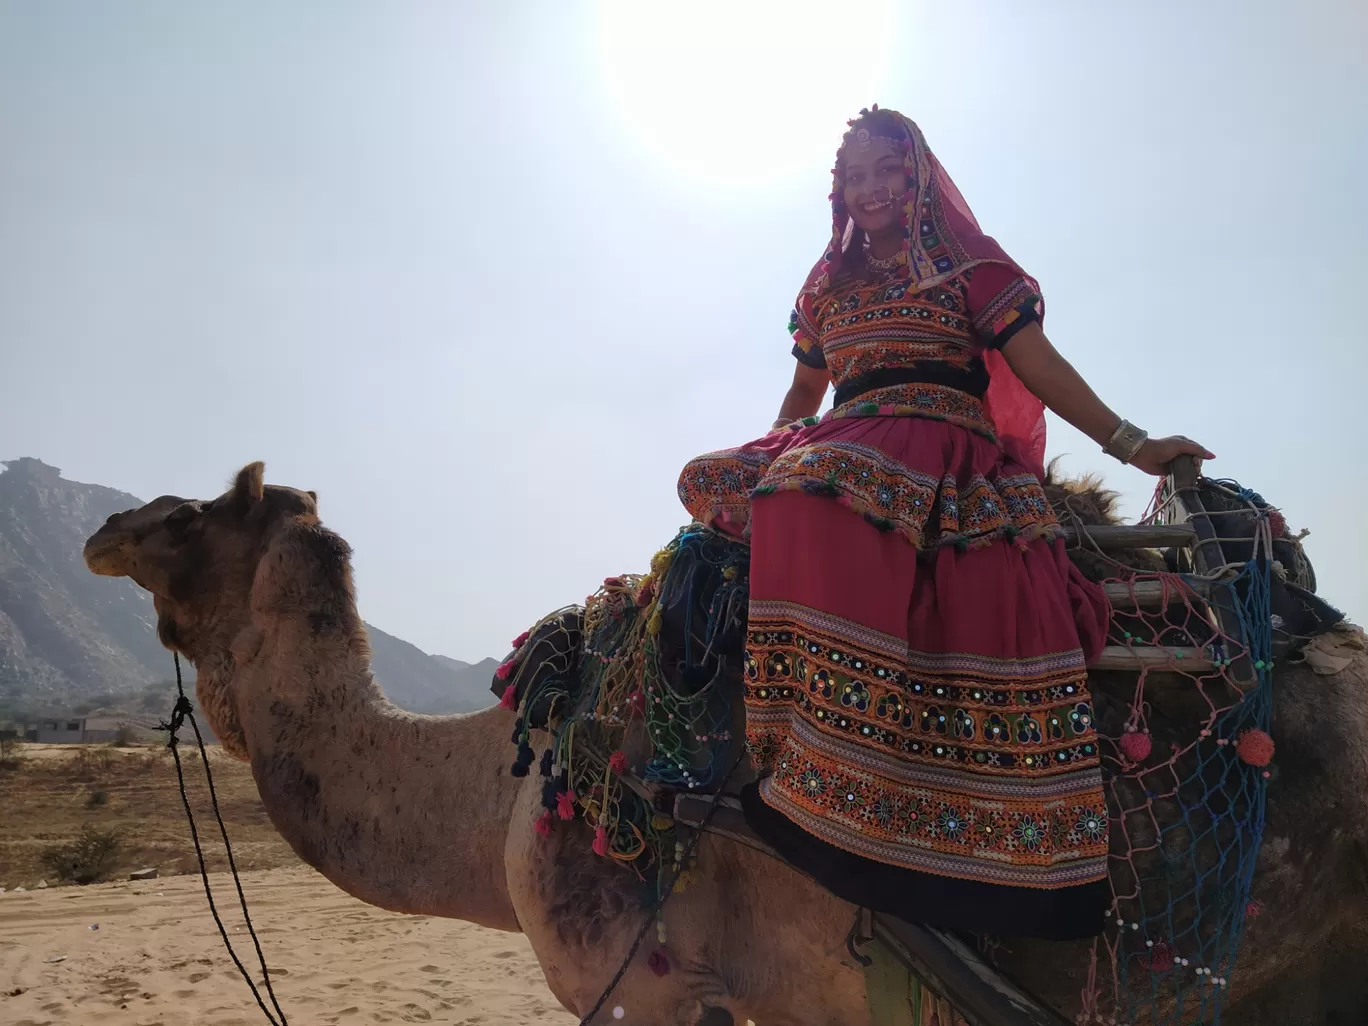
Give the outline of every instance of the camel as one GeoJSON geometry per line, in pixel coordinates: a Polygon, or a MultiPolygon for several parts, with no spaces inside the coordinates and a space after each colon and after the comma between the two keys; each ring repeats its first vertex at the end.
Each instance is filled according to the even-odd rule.
{"type": "MultiPolygon", "coordinates": [[[[130,577],[154,596],[160,641],[196,666],[198,702],[227,753],[248,761],[271,821],[302,859],[347,893],[388,910],[455,918],[528,937],[554,996],[577,1017],[589,1014],[647,916],[635,876],[591,852],[589,829],[579,821],[562,824],[546,839],[535,831],[542,782],[509,773],[514,712],[496,706],[470,715],[413,715],[391,705],[371,676],[367,637],[356,607],[347,543],[320,523],[316,494],[264,483],[262,463],[244,467],[228,492],[208,502],[167,496],[114,516],[86,542],[85,562],[96,574],[130,577]]],[[[1349,667],[1326,677],[1294,665],[1277,671],[1274,723],[1279,765],[1254,889],[1264,913],[1249,923],[1222,1019],[1228,1026],[1317,1025],[1363,1021],[1368,1005],[1368,980],[1360,970],[1368,942],[1360,926],[1368,909],[1368,658],[1360,654],[1349,667]]],[[[857,911],[769,855],[712,833],[703,835],[698,851],[699,879],[663,911],[673,971],[657,977],[640,952],[595,1022],[705,1026],[864,1026],[869,1022],[864,977],[845,944],[857,911]]],[[[1008,940],[995,954],[1005,971],[1072,1020],[1078,1014],[1092,944],[1008,940]]],[[[1098,682],[1098,719],[1116,726],[1123,711],[1098,682]]]]}

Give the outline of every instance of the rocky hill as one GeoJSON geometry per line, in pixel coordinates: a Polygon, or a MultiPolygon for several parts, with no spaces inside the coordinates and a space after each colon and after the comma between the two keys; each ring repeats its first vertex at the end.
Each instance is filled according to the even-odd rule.
{"type": "MultiPolygon", "coordinates": [[[[155,617],[150,596],[128,579],[96,577],[85,568],[81,554],[85,539],[113,513],[143,504],[141,499],[114,489],[64,480],[57,469],[29,457],[5,462],[0,478],[0,714],[66,711],[78,705],[118,706],[125,697],[131,702],[171,675],[171,657],[155,638],[155,617]]],[[[367,625],[374,653],[373,667],[377,680],[395,703],[417,712],[455,712],[481,708],[494,702],[489,687],[494,659],[472,665],[429,655],[407,642],[367,625]]]]}

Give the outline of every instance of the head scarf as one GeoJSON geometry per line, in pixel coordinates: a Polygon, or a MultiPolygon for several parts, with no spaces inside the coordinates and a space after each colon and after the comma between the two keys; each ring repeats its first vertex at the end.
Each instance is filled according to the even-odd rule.
{"type": "MultiPolygon", "coordinates": [[[[815,265],[799,295],[789,328],[803,350],[819,343],[815,315],[820,296],[829,289],[847,254],[859,256],[858,240],[864,240],[845,207],[842,152],[849,141],[892,135],[902,148],[908,189],[901,197],[901,222],[904,238],[897,274],[908,278],[917,291],[942,282],[982,263],[999,263],[1028,279],[1039,293],[1038,285],[991,237],[983,233],[964,198],[928,146],[922,132],[912,120],[892,110],[880,110],[877,105],[850,122],[833,170],[832,235],[821,260],[815,265]]],[[[983,402],[1005,452],[1017,462],[1042,477],[1045,446],[1044,404],[1020,382],[998,350],[984,348],[981,353],[991,378],[983,402]]]]}

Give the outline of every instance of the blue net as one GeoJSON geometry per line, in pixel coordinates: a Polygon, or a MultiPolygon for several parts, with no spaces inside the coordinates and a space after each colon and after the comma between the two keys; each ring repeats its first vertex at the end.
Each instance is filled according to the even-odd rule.
{"type": "Polygon", "coordinates": [[[1158,584],[1179,600],[1156,610],[1116,609],[1112,627],[1124,645],[1169,645],[1168,661],[1141,672],[1128,708],[1104,718],[1104,763],[1113,836],[1110,876],[1114,899],[1109,930],[1100,943],[1094,971],[1111,974],[1110,987],[1096,977],[1085,994],[1084,1022],[1163,1026],[1218,1022],[1247,919],[1260,911],[1250,892],[1265,824],[1265,799],[1269,780],[1272,647],[1270,592],[1272,564],[1266,515],[1256,513],[1252,559],[1204,582],[1210,604],[1202,602],[1190,586],[1194,579],[1166,573],[1128,575],[1125,585],[1158,584]],[[1238,640],[1219,631],[1208,611],[1214,605],[1228,612],[1226,623],[1238,622],[1238,640]],[[1199,653],[1185,665],[1179,653],[1199,653]]]}

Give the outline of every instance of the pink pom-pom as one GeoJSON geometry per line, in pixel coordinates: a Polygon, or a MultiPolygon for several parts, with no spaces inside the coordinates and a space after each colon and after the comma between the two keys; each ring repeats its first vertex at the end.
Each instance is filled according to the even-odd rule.
{"type": "Polygon", "coordinates": [[[627,758],[623,752],[619,750],[613,752],[609,760],[609,768],[615,773],[619,775],[625,773],[628,767],[628,763],[627,758]]]}
{"type": "Polygon", "coordinates": [[[551,814],[548,810],[543,812],[534,825],[535,830],[544,838],[549,837],[552,831],[553,821],[551,814]]]}
{"type": "Polygon", "coordinates": [[[1268,516],[1270,528],[1272,533],[1275,538],[1281,538],[1287,534],[1287,526],[1286,521],[1282,513],[1275,509],[1269,511],[1268,516]]]}
{"type": "Polygon", "coordinates": [[[562,820],[572,820],[575,816],[575,796],[573,791],[562,791],[557,796],[557,813],[562,820]]]}
{"type": "Polygon", "coordinates": [[[516,660],[509,658],[496,669],[495,676],[500,680],[507,680],[511,673],[516,660]]]}
{"type": "Polygon", "coordinates": [[[671,970],[671,965],[667,954],[664,948],[657,948],[648,956],[647,963],[648,967],[656,976],[661,977],[668,975],[671,970]]]}
{"type": "Polygon", "coordinates": [[[1152,750],[1152,742],[1149,734],[1136,732],[1123,735],[1119,742],[1119,748],[1124,758],[1131,763],[1139,763],[1148,758],[1152,750]]]}
{"type": "Polygon", "coordinates": [[[1148,961],[1148,968],[1154,972],[1166,972],[1173,968],[1175,960],[1172,950],[1167,943],[1160,941],[1155,943],[1149,954],[1148,961]]]}
{"type": "Polygon", "coordinates": [[[637,605],[644,608],[649,605],[654,595],[654,583],[648,580],[641,588],[638,593],[636,599],[637,605]]]}
{"type": "Polygon", "coordinates": [[[1246,764],[1257,767],[1265,767],[1269,765],[1275,753],[1275,746],[1271,737],[1264,731],[1257,729],[1249,729],[1240,734],[1237,743],[1238,756],[1246,764]]]}
{"type": "Polygon", "coordinates": [[[604,827],[600,826],[595,829],[595,835],[592,848],[595,854],[606,857],[609,851],[607,833],[604,827]]]}
{"type": "Polygon", "coordinates": [[[504,689],[499,703],[501,708],[508,710],[514,710],[516,707],[516,684],[511,683],[504,689]]]}
{"type": "Polygon", "coordinates": [[[530,631],[525,631],[512,641],[510,648],[517,649],[526,643],[530,635],[530,631]]]}

